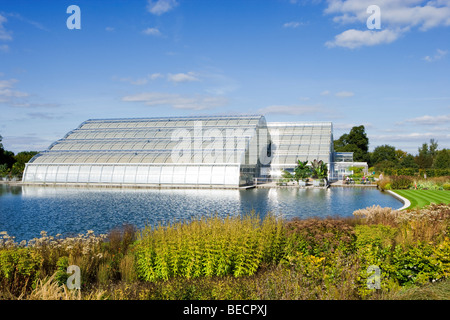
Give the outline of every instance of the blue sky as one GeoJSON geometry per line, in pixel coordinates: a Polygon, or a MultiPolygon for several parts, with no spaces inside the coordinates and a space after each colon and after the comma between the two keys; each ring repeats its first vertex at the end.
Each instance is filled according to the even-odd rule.
{"type": "Polygon", "coordinates": [[[422,143],[434,138],[441,148],[450,148],[450,1],[386,0],[330,0],[326,1],[278,0],[69,0],[48,1],[40,0],[0,0],[0,134],[5,148],[15,152],[26,150],[43,150],[87,119],[100,118],[240,114],[264,114],[268,121],[333,121],[335,139],[355,125],[364,124],[369,137],[371,150],[378,145],[389,144],[414,154],[422,143]],[[69,5],[77,5],[81,10],[81,29],[68,30],[66,22],[71,15],[66,12],[69,5]],[[380,8],[381,29],[368,29],[367,20],[373,14],[366,9],[372,4],[380,8]]]}

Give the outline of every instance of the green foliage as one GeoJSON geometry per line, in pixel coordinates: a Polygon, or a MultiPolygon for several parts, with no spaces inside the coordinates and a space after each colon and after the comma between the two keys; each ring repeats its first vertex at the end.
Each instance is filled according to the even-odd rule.
{"type": "Polygon", "coordinates": [[[328,174],[328,171],[327,164],[322,161],[323,160],[317,161],[315,158],[312,162],[311,160],[311,174],[313,178],[318,179],[316,178],[320,179],[327,178],[328,174]]]}
{"type": "Polygon", "coordinates": [[[418,154],[415,158],[416,163],[420,169],[427,169],[432,167],[435,160],[438,154],[438,149],[437,151],[438,146],[437,141],[433,140],[435,139],[430,139],[430,144],[424,143],[421,145],[423,146],[418,149],[418,154]]]}
{"type": "Polygon", "coordinates": [[[369,155],[368,150],[369,140],[365,132],[365,128],[362,124],[361,126],[354,126],[348,134],[344,134],[338,139],[334,141],[334,145],[335,151],[340,152],[354,152],[354,161],[360,161],[364,162],[369,160],[369,155]]]}
{"type": "Polygon", "coordinates": [[[43,260],[42,256],[34,250],[26,248],[19,248],[15,249],[0,249],[0,285],[15,294],[25,292],[30,289],[36,280],[43,260]]]}
{"type": "Polygon", "coordinates": [[[395,164],[397,163],[396,151],[395,147],[388,145],[384,145],[380,146],[377,146],[373,151],[370,156],[371,164],[376,165],[384,161],[388,161],[395,164]]]}
{"type": "Polygon", "coordinates": [[[10,170],[8,167],[8,166],[5,162],[4,164],[0,164],[0,177],[5,177],[9,174],[10,170]]]}
{"type": "Polygon", "coordinates": [[[282,176],[281,176],[283,180],[281,181],[285,182],[289,182],[294,180],[294,178],[293,174],[285,170],[282,171],[282,176]]]}
{"type": "Polygon", "coordinates": [[[443,190],[450,190],[450,183],[444,183],[443,186],[443,190]]]}
{"type": "Polygon", "coordinates": [[[425,173],[426,174],[428,178],[435,177],[450,176],[450,168],[444,169],[432,169],[434,168],[429,169],[407,168],[398,168],[398,169],[391,167],[387,168],[386,168],[382,171],[387,175],[393,176],[395,175],[399,175],[418,176],[423,177],[425,173]]]}
{"type": "Polygon", "coordinates": [[[283,238],[281,222],[271,215],[267,215],[263,221],[256,215],[252,214],[244,217],[228,217],[224,219],[217,217],[204,218],[186,223],[177,223],[167,226],[159,226],[153,229],[148,227],[143,230],[140,238],[135,248],[137,273],[139,278],[146,281],[155,281],[159,279],[168,279],[175,276],[194,278],[202,276],[222,276],[231,274],[237,277],[254,274],[262,263],[273,262],[281,257],[283,238]]]}
{"type": "Polygon", "coordinates": [[[437,151],[436,156],[433,163],[433,168],[438,169],[449,169],[450,167],[450,149],[443,149],[439,151],[437,151]]]}
{"type": "Polygon", "coordinates": [[[61,285],[66,284],[69,274],[67,273],[67,269],[69,265],[69,257],[65,256],[61,256],[58,260],[56,264],[57,268],[55,279],[59,285],[61,285]]]}
{"type": "Polygon", "coordinates": [[[385,248],[393,244],[395,237],[399,231],[398,229],[387,225],[378,224],[376,225],[359,225],[355,226],[355,232],[357,240],[356,240],[355,244],[357,248],[361,248],[367,245],[372,245],[377,246],[381,248],[385,248]]]}
{"type": "Polygon", "coordinates": [[[308,166],[307,165],[308,161],[301,162],[303,161],[297,160],[298,163],[294,170],[294,178],[298,183],[299,181],[310,177],[312,173],[311,170],[312,169],[308,166]]]}
{"type": "Polygon", "coordinates": [[[450,251],[450,243],[448,239],[436,247],[428,243],[420,242],[414,245],[403,247],[399,245],[392,251],[391,264],[389,270],[391,276],[396,278],[402,286],[410,284],[422,284],[431,281],[435,281],[450,275],[450,259],[448,255],[450,251]]]}
{"type": "Polygon", "coordinates": [[[11,172],[12,176],[22,177],[25,167],[26,163],[30,161],[32,157],[36,155],[39,152],[31,151],[23,151],[25,152],[20,152],[16,155],[14,156],[15,162],[12,167],[11,172]]]}

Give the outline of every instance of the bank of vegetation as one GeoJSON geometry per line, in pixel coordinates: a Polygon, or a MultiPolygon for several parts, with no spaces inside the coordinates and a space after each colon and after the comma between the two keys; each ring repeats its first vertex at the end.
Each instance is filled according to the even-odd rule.
{"type": "Polygon", "coordinates": [[[254,214],[222,218],[215,216],[136,230],[130,225],[112,231],[107,235],[95,235],[92,231],[73,237],[50,236],[43,232],[40,238],[18,243],[5,232],[1,234],[0,247],[0,299],[210,299],[410,299],[450,299],[450,206],[441,204],[419,209],[399,212],[377,206],[355,211],[353,217],[297,220],[285,221],[269,214],[263,219],[254,214]],[[81,269],[81,289],[67,289],[68,276],[67,267],[75,264],[81,269]],[[373,265],[380,269],[379,279],[374,276],[373,265]]]}

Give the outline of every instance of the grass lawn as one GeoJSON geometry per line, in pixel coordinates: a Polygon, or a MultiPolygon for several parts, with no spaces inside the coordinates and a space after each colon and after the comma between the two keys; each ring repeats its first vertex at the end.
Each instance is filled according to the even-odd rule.
{"type": "Polygon", "coordinates": [[[441,203],[450,204],[450,191],[446,190],[393,190],[398,194],[406,198],[411,202],[411,206],[408,208],[413,208],[417,207],[421,208],[431,203],[435,203],[437,204],[441,203]]]}

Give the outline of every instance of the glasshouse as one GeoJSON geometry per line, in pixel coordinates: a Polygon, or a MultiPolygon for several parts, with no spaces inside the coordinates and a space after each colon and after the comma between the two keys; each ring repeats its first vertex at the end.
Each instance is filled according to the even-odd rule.
{"type": "Polygon", "coordinates": [[[212,187],[240,187],[254,184],[255,178],[279,178],[284,170],[293,171],[298,161],[322,161],[328,165],[328,177],[332,179],[345,173],[346,168],[353,164],[352,153],[335,153],[333,149],[333,127],[331,122],[287,122],[267,123],[265,117],[261,115],[238,116],[214,116],[87,120],[76,129],[67,133],[64,138],[53,143],[47,150],[36,155],[26,166],[23,179],[24,183],[44,183],[99,184],[212,187]]]}
{"type": "Polygon", "coordinates": [[[274,155],[270,167],[270,175],[274,177],[280,177],[283,170],[292,171],[297,166],[298,160],[309,163],[315,160],[319,161],[321,160],[328,165],[328,172],[333,172],[332,167],[333,147],[332,126],[332,122],[277,122],[275,123],[268,123],[268,126],[273,146],[272,150],[274,155]]]}
{"type": "Polygon", "coordinates": [[[211,117],[183,117],[131,119],[87,120],[76,129],[70,132],[62,139],[55,142],[45,151],[38,154],[26,165],[23,182],[55,183],[178,185],[205,186],[226,186],[235,187],[252,184],[254,178],[261,176],[261,168],[270,164],[270,139],[265,118],[261,116],[215,116],[211,117]]]}

